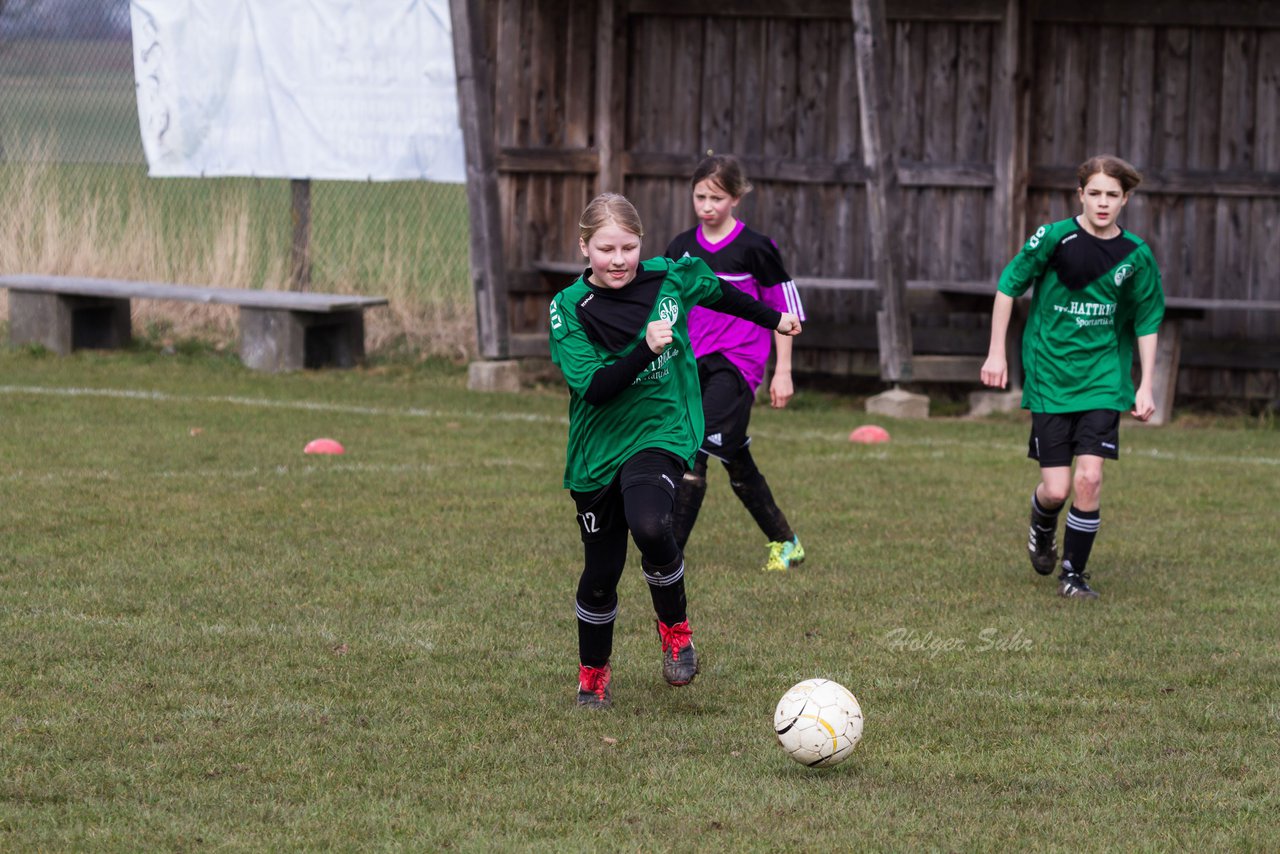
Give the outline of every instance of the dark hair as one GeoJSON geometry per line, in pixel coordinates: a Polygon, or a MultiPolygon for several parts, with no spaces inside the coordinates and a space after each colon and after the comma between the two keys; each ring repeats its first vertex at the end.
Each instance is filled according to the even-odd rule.
{"type": "Polygon", "coordinates": [[[1126,195],[1141,183],[1142,176],[1130,163],[1114,155],[1104,154],[1091,157],[1082,163],[1077,170],[1077,176],[1081,190],[1094,175],[1101,173],[1117,180],[1120,184],[1123,191],[1126,195]]]}
{"type": "Polygon", "coordinates": [[[635,207],[624,195],[607,192],[599,195],[591,201],[581,215],[579,225],[581,241],[589,242],[594,233],[611,221],[642,239],[645,234],[641,219],[635,207]]]}
{"type": "Polygon", "coordinates": [[[691,183],[694,187],[703,180],[710,180],[719,185],[730,197],[741,198],[752,190],[752,185],[747,179],[740,163],[734,156],[711,154],[702,160],[694,171],[691,183]]]}

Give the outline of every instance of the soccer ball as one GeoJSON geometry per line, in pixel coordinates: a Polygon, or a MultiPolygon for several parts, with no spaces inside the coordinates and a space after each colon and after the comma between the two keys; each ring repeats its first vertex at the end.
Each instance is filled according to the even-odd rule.
{"type": "Polygon", "coordinates": [[[838,764],[848,757],[861,739],[864,721],[860,705],[854,695],[840,684],[826,679],[816,678],[802,681],[790,688],[778,702],[774,717],[774,726],[779,743],[791,759],[809,767],[823,767],[838,764]]]}

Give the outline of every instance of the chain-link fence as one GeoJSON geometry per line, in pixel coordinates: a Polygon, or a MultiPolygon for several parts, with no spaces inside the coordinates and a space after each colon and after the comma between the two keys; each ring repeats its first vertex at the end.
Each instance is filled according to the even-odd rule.
{"type": "MultiPolygon", "coordinates": [[[[252,288],[287,289],[298,284],[291,274],[293,196],[289,180],[244,178],[149,178],[139,132],[128,0],[0,0],[0,196],[0,271],[94,276],[252,288]]],[[[368,312],[370,348],[406,346],[416,351],[460,355],[474,347],[468,264],[468,217],[464,186],[423,182],[374,183],[319,181],[311,183],[310,290],[389,296],[391,308],[368,312]]],[[[138,305],[140,331],[163,335],[230,336],[235,324],[217,308],[174,304],[138,305]]]]}

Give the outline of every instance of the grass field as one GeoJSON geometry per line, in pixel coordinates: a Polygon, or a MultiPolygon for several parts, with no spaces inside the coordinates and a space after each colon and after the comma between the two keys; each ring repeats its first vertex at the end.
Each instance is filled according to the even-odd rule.
{"type": "Polygon", "coordinates": [[[1101,534],[1091,567],[1100,602],[1063,602],[1025,560],[1026,501],[1033,479],[1021,420],[893,422],[888,446],[850,445],[847,432],[868,418],[855,401],[802,392],[789,412],[757,411],[755,453],[808,548],[807,564],[787,576],[761,574],[763,542],[719,475],[688,553],[690,612],[704,672],[679,691],[662,683],[648,600],[634,556],[622,584],[612,712],[590,713],[573,708],[576,652],[572,597],[581,560],[570,500],[560,487],[566,395],[555,385],[516,395],[468,393],[463,370],[436,362],[270,377],[198,350],[192,355],[3,352],[0,371],[0,848],[7,850],[937,850],[1276,850],[1280,845],[1280,654],[1276,642],[1280,439],[1268,421],[1185,421],[1163,429],[1124,427],[1122,460],[1107,469],[1101,534]],[[857,693],[868,719],[863,742],[843,766],[815,772],[788,761],[771,735],[772,706],[789,685],[808,676],[832,677],[857,693]],[[326,435],[346,444],[345,456],[303,456],[305,442],[326,435]]]}

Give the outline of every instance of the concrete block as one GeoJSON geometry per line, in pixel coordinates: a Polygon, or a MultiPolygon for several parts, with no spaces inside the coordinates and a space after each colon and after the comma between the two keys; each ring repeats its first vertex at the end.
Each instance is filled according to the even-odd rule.
{"type": "Polygon", "coordinates": [[[131,339],[130,300],[124,299],[23,291],[11,288],[9,296],[11,343],[16,346],[39,345],[59,355],[66,355],[77,349],[109,349],[127,346],[131,339]]]}
{"type": "Polygon", "coordinates": [[[302,369],[304,362],[305,331],[294,319],[289,311],[282,311],[243,307],[239,311],[239,352],[242,363],[253,370],[276,372],[302,369]]]}
{"type": "Polygon", "coordinates": [[[518,360],[501,360],[497,361],[477,361],[469,364],[468,377],[468,389],[473,391],[488,392],[517,392],[521,390],[520,374],[520,364],[518,360]]]}
{"type": "Polygon", "coordinates": [[[338,311],[328,313],[271,309],[243,306],[240,310],[240,356],[243,363],[254,370],[280,372],[328,367],[351,368],[364,359],[364,323],[362,310],[338,311]]]}
{"type": "Polygon", "coordinates": [[[972,392],[969,396],[969,416],[975,418],[997,413],[1017,412],[1021,407],[1021,390],[1014,390],[1005,392],[972,392]]]}
{"type": "Polygon", "coordinates": [[[887,391],[869,398],[865,407],[868,413],[897,418],[927,419],[929,414],[929,398],[924,395],[912,393],[896,387],[887,391]]]}

